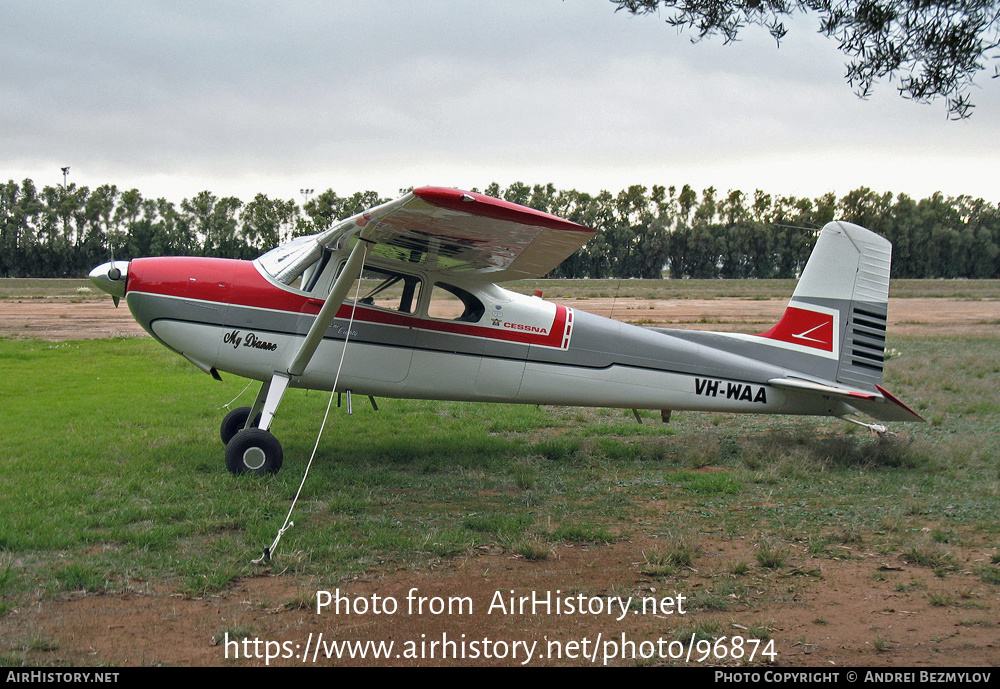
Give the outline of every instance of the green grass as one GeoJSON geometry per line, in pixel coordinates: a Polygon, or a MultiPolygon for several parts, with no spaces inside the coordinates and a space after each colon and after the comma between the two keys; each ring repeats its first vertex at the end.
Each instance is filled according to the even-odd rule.
{"type": "MultiPolygon", "coordinates": [[[[374,568],[423,565],[490,546],[537,561],[562,544],[628,543],[632,536],[658,537],[663,547],[644,554],[649,577],[684,577],[693,560],[732,580],[713,588],[707,607],[745,598],[743,579],[779,576],[801,557],[849,557],[854,548],[883,553],[946,577],[956,570],[955,547],[994,550],[1000,540],[1000,461],[992,448],[1000,446],[1000,351],[995,340],[901,339],[890,343],[902,354],[888,364],[887,387],[935,421],[926,425],[893,425],[899,437],[876,438],[836,420],[676,413],[668,426],[651,417],[638,426],[626,410],[379,400],[380,411],[355,403],[353,417],[340,410],[331,417],[308,481],[271,566],[251,564],[280,529],[301,479],[328,398],[325,393],[290,391],[273,428],[285,447],[285,468],[274,478],[234,477],[225,472],[218,428],[228,403],[247,383],[229,375],[220,384],[148,339],[63,343],[0,339],[0,451],[5,463],[0,483],[0,616],[29,595],[142,591],[150,581],[192,597],[222,590],[239,578],[275,570],[331,582],[374,568]],[[717,560],[698,556],[708,533],[713,540],[747,538],[769,547],[717,560]]],[[[976,575],[994,596],[1000,591],[996,560],[977,566],[976,575]]],[[[249,404],[252,389],[236,404],[249,404]]]]}
{"type": "MultiPolygon", "coordinates": [[[[148,577],[167,578],[182,593],[196,595],[220,590],[235,579],[258,570],[248,563],[275,537],[295,493],[327,400],[324,394],[300,391],[289,395],[274,428],[285,446],[286,467],[278,476],[261,479],[236,478],[225,472],[217,429],[227,402],[243,389],[243,380],[229,377],[220,385],[150,340],[113,340],[61,344],[33,341],[0,341],[0,402],[5,405],[3,453],[7,462],[0,490],[18,498],[0,503],[0,556],[13,556],[0,564],[0,595],[11,596],[40,585],[52,591],[121,591],[148,577]]],[[[337,414],[328,426],[318,458],[281,546],[281,566],[332,579],[386,561],[421,562],[462,553],[484,543],[534,543],[542,554],[553,541],[606,542],[613,539],[607,515],[628,504],[601,481],[600,461],[576,475],[538,455],[534,435],[555,423],[549,410],[533,406],[454,404],[384,400],[378,413],[359,403],[353,416],[337,414]],[[551,496],[564,488],[597,499],[552,505],[551,496]]]]}
{"type": "Polygon", "coordinates": [[[764,542],[759,545],[755,553],[755,556],[759,564],[763,567],[774,570],[781,569],[786,563],[790,554],[786,547],[778,546],[769,542],[764,542]]]}
{"type": "Polygon", "coordinates": [[[644,563],[641,568],[642,573],[648,576],[655,577],[671,576],[680,568],[688,568],[692,567],[696,558],[700,553],[700,548],[697,537],[689,533],[668,533],[663,536],[663,544],[654,550],[643,554],[644,563]]]}

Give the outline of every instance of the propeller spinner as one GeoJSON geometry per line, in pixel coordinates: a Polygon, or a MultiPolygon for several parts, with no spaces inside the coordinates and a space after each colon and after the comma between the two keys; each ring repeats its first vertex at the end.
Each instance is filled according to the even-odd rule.
{"type": "Polygon", "coordinates": [[[125,295],[128,270],[128,261],[110,261],[99,266],[92,270],[89,275],[90,280],[101,290],[111,295],[117,308],[121,297],[125,295]]]}

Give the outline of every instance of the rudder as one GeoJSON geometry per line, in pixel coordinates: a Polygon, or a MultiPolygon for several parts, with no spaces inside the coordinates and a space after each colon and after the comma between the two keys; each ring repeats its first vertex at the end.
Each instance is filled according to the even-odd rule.
{"type": "Polygon", "coordinates": [[[891,242],[865,228],[846,222],[830,222],[823,228],[782,318],[777,325],[762,335],[781,347],[813,356],[810,372],[843,385],[872,390],[882,382],[891,258],[891,242]]]}

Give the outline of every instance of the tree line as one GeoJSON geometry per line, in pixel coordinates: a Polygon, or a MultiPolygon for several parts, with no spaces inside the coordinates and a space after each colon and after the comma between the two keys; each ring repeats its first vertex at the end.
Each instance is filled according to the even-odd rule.
{"type": "MultiPolygon", "coordinates": [[[[857,223],[885,236],[894,243],[893,276],[900,278],[1000,278],[1000,205],[967,196],[947,197],[939,193],[917,201],[904,194],[878,193],[864,187],[839,198],[832,192],[814,199],[720,190],[634,185],[615,194],[604,190],[596,195],[544,185],[516,183],[504,188],[492,183],[483,193],[554,214],[597,230],[596,237],[551,273],[550,277],[631,278],[670,278],[795,278],[801,270],[815,240],[815,231],[834,218],[857,223]]],[[[162,198],[144,198],[137,189],[121,191],[113,184],[91,189],[73,184],[38,189],[31,180],[0,185],[0,277],[79,277],[106,260],[158,255],[198,255],[251,259],[294,236],[316,233],[349,216],[387,200],[371,190],[341,197],[331,189],[314,196],[303,204],[258,194],[249,202],[204,191],[177,204],[162,198]]]]}

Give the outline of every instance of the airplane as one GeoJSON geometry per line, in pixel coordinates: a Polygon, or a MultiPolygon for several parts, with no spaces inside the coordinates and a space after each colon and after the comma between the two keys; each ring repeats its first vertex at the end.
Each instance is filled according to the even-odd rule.
{"type": "Polygon", "coordinates": [[[344,220],[319,233],[295,238],[252,261],[197,257],[154,257],[104,263],[89,274],[94,284],[117,300],[124,298],[135,319],[152,337],[218,380],[222,371],[262,382],[252,406],[231,410],[220,426],[230,473],[271,474],[281,469],[284,451],[270,429],[288,388],[304,388],[374,397],[606,407],[660,410],[665,422],[674,410],[840,417],[882,432],[887,428],[853,418],[860,413],[881,421],[923,421],[920,415],[883,388],[891,242],[866,229],[846,222],[831,222],[822,229],[779,323],[759,335],[641,327],[608,319],[497,286],[507,280],[542,277],[584,245],[596,231],[559,217],[477,193],[438,187],[423,187],[344,220]]]}

